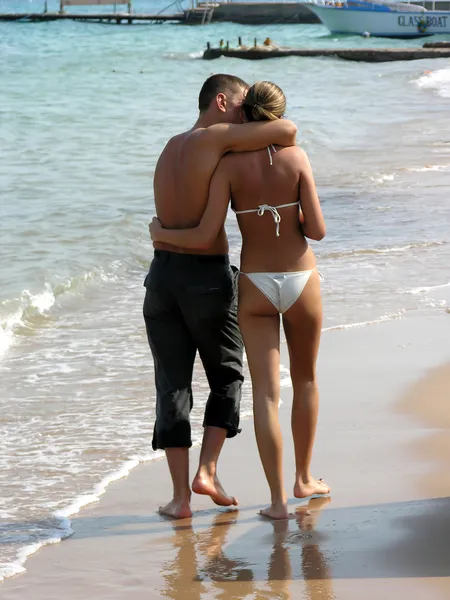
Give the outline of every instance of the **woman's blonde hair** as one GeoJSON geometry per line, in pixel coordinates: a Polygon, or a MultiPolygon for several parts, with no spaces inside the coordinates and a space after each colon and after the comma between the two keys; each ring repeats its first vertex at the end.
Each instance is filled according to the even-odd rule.
{"type": "Polygon", "coordinates": [[[280,118],[284,115],[286,107],[286,99],[282,90],[274,83],[266,81],[259,81],[250,87],[243,104],[243,108],[246,116],[249,121],[273,120],[280,118]]]}

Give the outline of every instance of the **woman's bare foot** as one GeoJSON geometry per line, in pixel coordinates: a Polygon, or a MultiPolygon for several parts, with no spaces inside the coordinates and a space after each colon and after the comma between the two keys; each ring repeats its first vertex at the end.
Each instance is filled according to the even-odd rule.
{"type": "Polygon", "coordinates": [[[192,490],[197,494],[210,496],[214,503],[220,506],[237,506],[238,502],[235,497],[227,495],[216,475],[214,476],[199,471],[196,476],[192,484],[192,490]]]}
{"type": "Polygon", "coordinates": [[[294,487],[294,496],[297,498],[305,498],[314,495],[322,495],[330,493],[330,489],[328,485],[321,479],[317,480],[311,477],[307,479],[301,477],[297,477],[294,487]]]}
{"type": "Polygon", "coordinates": [[[271,504],[268,508],[260,510],[260,515],[276,520],[287,519],[290,517],[287,507],[287,503],[279,503],[275,504],[271,504]]]}
{"type": "Polygon", "coordinates": [[[192,517],[192,513],[189,501],[178,501],[174,499],[163,507],[159,507],[158,511],[160,515],[168,516],[175,519],[179,519],[192,517]]]}

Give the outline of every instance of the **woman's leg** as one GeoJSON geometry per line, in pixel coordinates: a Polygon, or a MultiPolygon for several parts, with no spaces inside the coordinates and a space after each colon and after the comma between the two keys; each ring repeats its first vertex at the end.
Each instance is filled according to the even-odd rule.
{"type": "Polygon", "coordinates": [[[278,312],[270,302],[253,284],[245,275],[241,275],[239,289],[239,323],[245,346],[252,380],[254,421],[256,437],[259,453],[271,492],[271,505],[260,514],[276,519],[287,518],[287,500],[283,480],[283,449],[282,436],[278,418],[279,394],[279,336],[280,322],[278,312]]]}
{"type": "Polygon", "coordinates": [[[325,483],[312,477],[310,470],[310,466],[318,416],[319,397],[316,376],[316,363],[320,340],[322,321],[322,309],[319,274],[314,270],[301,295],[294,305],[283,315],[283,324],[288,346],[290,358],[290,371],[294,391],[291,423],[295,450],[296,474],[294,489],[294,496],[301,498],[316,494],[324,494],[329,493],[330,489],[325,483]]]}

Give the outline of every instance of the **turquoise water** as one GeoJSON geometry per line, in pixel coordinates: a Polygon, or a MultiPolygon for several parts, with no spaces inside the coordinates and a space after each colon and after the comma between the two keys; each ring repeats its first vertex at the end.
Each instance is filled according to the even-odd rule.
{"type": "MultiPolygon", "coordinates": [[[[68,515],[103,492],[108,481],[150,456],[150,441],[154,398],[151,361],[142,320],[143,280],[152,255],[146,227],[153,214],[152,177],[157,158],[169,136],[192,125],[196,117],[196,98],[203,80],[214,72],[233,72],[250,82],[265,78],[279,83],[288,97],[288,114],[299,125],[299,143],[308,151],[314,168],[328,228],[326,240],[313,246],[324,277],[325,329],[341,328],[430,311],[442,316],[444,326],[448,326],[447,305],[440,293],[449,285],[450,83],[450,69],[446,60],[372,65],[317,58],[293,58],[256,62],[221,59],[210,63],[199,58],[207,42],[270,37],[278,44],[297,46],[402,45],[406,42],[330,36],[321,25],[245,27],[232,24],[186,27],[178,25],[126,26],[59,22],[34,24],[0,23],[0,229],[2,259],[0,273],[0,399],[2,434],[0,441],[0,574],[6,576],[18,571],[25,558],[24,548],[69,534],[68,515]]],[[[195,372],[197,399],[192,421],[199,436],[206,385],[199,367],[195,372]]],[[[0,10],[41,10],[43,3],[2,1],[0,10]]],[[[227,225],[235,261],[239,253],[239,235],[232,217],[227,225]]],[[[135,9],[156,10],[166,3],[134,3],[135,9]]],[[[250,414],[250,395],[247,383],[243,411],[250,414]]]]}

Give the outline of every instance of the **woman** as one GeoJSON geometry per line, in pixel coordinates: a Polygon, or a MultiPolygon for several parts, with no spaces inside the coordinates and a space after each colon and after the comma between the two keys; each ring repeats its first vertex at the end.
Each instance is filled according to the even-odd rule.
{"type": "MultiPolygon", "coordinates": [[[[321,332],[322,312],[319,276],[314,255],[305,238],[320,240],[325,236],[325,226],[310,164],[306,153],[298,147],[271,147],[260,151],[226,155],[221,161],[211,181],[208,205],[198,227],[182,230],[163,229],[156,218],[149,227],[153,240],[188,248],[209,248],[215,240],[225,219],[230,198],[242,233],[241,272],[239,284],[239,322],[245,346],[252,380],[255,430],[259,452],[271,492],[271,505],[260,513],[275,519],[288,517],[287,500],[283,482],[282,453],[282,437],[278,418],[280,343],[280,313],[289,350],[291,377],[293,386],[292,431],[294,441],[296,465],[294,496],[299,498],[331,491],[325,483],[312,477],[310,467],[318,413],[318,391],[316,379],[316,362],[321,332]]],[[[257,82],[249,90],[242,108],[244,121],[274,120],[284,115],[286,102],[282,89],[270,82],[257,82]]]]}

